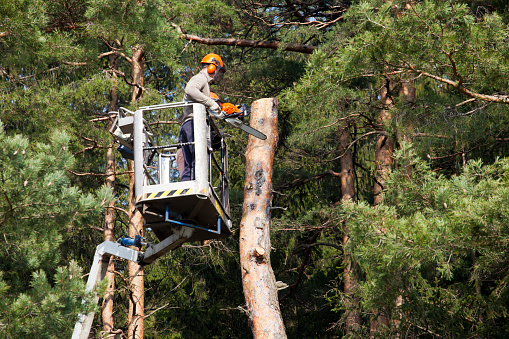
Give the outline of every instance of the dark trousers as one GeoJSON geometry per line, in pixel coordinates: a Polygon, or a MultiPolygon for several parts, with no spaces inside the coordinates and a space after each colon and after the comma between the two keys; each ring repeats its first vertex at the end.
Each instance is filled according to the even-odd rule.
{"type": "MultiPolygon", "coordinates": [[[[181,177],[181,181],[189,181],[195,179],[195,149],[194,144],[190,145],[182,146],[183,155],[184,159],[184,169],[181,177]]],[[[194,142],[194,124],[192,118],[182,124],[180,131],[180,143],[194,142]]]]}

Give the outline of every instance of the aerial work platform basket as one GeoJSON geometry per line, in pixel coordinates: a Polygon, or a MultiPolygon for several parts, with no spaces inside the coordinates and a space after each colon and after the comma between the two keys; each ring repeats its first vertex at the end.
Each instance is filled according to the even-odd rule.
{"type": "Polygon", "coordinates": [[[175,229],[183,226],[195,228],[194,235],[187,241],[195,241],[226,237],[231,234],[231,221],[229,213],[228,190],[228,157],[226,144],[222,135],[207,114],[204,105],[190,102],[173,103],[141,107],[134,112],[121,108],[111,131],[123,146],[133,150],[136,206],[142,214],[145,222],[145,227],[151,229],[159,240],[163,240],[173,233],[175,229]],[[180,182],[177,167],[177,150],[184,145],[177,142],[167,144],[168,140],[177,141],[178,136],[164,136],[154,132],[149,119],[157,110],[177,110],[187,106],[192,106],[194,119],[194,144],[195,152],[195,171],[194,180],[180,182]],[[214,152],[210,138],[211,134],[215,134],[219,150],[214,152]],[[162,145],[157,142],[161,140],[167,143],[162,145]],[[156,166],[150,166],[153,161],[156,166]]]}

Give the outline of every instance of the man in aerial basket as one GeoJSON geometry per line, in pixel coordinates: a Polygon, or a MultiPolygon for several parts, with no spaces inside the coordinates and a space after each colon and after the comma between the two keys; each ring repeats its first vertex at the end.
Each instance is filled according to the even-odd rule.
{"type": "MultiPolygon", "coordinates": [[[[230,103],[221,103],[216,95],[210,92],[209,85],[219,83],[222,79],[226,70],[224,63],[219,55],[211,53],[206,55],[201,61],[202,68],[199,73],[192,77],[185,88],[184,101],[193,101],[204,105],[212,116],[225,121],[231,125],[240,129],[260,139],[265,140],[266,136],[257,130],[245,124],[239,119],[247,115],[247,110],[242,106],[236,106],[230,103]]],[[[193,110],[192,106],[185,106],[181,118],[181,124],[179,142],[185,144],[182,148],[182,154],[184,162],[184,168],[181,174],[181,181],[188,181],[194,179],[195,158],[194,143],[194,135],[193,110]]]]}

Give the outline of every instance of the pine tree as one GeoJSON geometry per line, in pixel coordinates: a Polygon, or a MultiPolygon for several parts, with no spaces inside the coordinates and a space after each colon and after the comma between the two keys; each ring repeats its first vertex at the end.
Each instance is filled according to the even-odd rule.
{"type": "Polygon", "coordinates": [[[366,277],[360,287],[364,307],[368,309],[376,305],[393,319],[400,321],[398,330],[410,337],[420,337],[428,335],[455,337],[481,336],[486,337],[499,337],[508,332],[503,319],[507,311],[506,262],[500,260],[506,253],[507,247],[502,240],[508,229],[506,213],[507,185],[507,159],[500,159],[489,165],[483,165],[481,161],[470,161],[461,173],[450,178],[436,174],[425,162],[418,158],[414,150],[403,144],[403,149],[397,153],[396,160],[406,165],[391,174],[383,204],[375,211],[365,204],[345,209],[345,215],[348,220],[352,237],[349,245],[366,277]],[[403,302],[398,313],[395,303],[396,297],[401,293],[403,302]],[[378,236],[378,228],[383,227],[388,231],[382,236],[378,236]],[[413,167],[413,176],[409,178],[406,166],[413,167]]]}
{"type": "Polygon", "coordinates": [[[74,166],[74,159],[68,150],[69,138],[65,133],[53,134],[50,144],[30,143],[28,139],[20,135],[10,136],[0,133],[0,170],[2,178],[0,188],[0,215],[3,233],[2,242],[0,271],[1,277],[0,320],[3,336],[7,338],[50,337],[70,336],[75,321],[79,312],[83,310],[84,283],[81,278],[82,270],[75,261],[69,261],[63,254],[63,242],[66,234],[74,229],[83,227],[101,213],[104,205],[113,199],[110,190],[105,188],[99,190],[94,194],[85,194],[70,183],[67,171],[74,166]]]}

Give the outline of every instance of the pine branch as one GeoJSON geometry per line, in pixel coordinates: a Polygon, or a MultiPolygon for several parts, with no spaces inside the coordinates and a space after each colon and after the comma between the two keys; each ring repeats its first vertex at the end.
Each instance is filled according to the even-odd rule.
{"type": "Polygon", "coordinates": [[[97,140],[92,139],[82,136],[83,139],[92,143],[92,144],[93,145],[86,147],[83,149],[74,153],[74,157],[75,156],[79,154],[84,153],[91,150],[98,149],[105,149],[111,147],[111,145],[107,146],[103,146],[99,145],[97,140]]]}
{"type": "Polygon", "coordinates": [[[110,207],[106,207],[108,208],[111,208],[115,210],[119,211],[123,213],[127,216],[129,216],[129,212],[126,210],[122,208],[114,206],[110,207]]]}
{"type": "Polygon", "coordinates": [[[120,56],[130,63],[131,65],[132,63],[132,59],[122,52],[121,52],[117,50],[114,50],[100,54],[97,58],[99,59],[112,55],[120,56]]]}
{"type": "Polygon", "coordinates": [[[156,121],[158,122],[153,122],[149,123],[149,126],[157,125],[172,124],[181,124],[177,121],[156,121]]]}
{"type": "Polygon", "coordinates": [[[470,150],[457,152],[453,154],[448,155],[439,157],[433,157],[429,154],[426,155],[429,160],[440,160],[449,158],[454,157],[460,155],[464,155],[471,152],[476,149],[482,147],[486,146],[488,144],[482,144],[484,145],[479,145],[472,148],[470,150]]]}
{"type": "Polygon", "coordinates": [[[21,77],[17,77],[10,75],[2,68],[0,69],[0,73],[9,79],[8,81],[10,82],[19,83],[23,81],[24,80],[35,78],[40,75],[50,73],[54,71],[58,70],[64,67],[64,65],[67,66],[77,66],[86,65],[89,63],[83,62],[84,63],[76,62],[67,62],[63,61],[62,63],[63,65],[56,66],[44,71],[21,77]]]}
{"type": "Polygon", "coordinates": [[[243,9],[243,12],[252,17],[262,22],[265,26],[270,27],[276,27],[278,28],[282,26],[312,26],[318,29],[323,29],[328,27],[334,24],[339,20],[343,19],[343,16],[339,16],[333,20],[325,22],[314,20],[299,22],[294,21],[290,22],[272,23],[268,23],[264,18],[249,12],[243,9]]]}
{"type": "Polygon", "coordinates": [[[335,248],[341,251],[343,251],[342,246],[336,244],[321,242],[315,242],[317,243],[306,244],[302,244],[297,247],[297,249],[306,249],[311,247],[320,246],[327,246],[335,248]]]}
{"type": "Polygon", "coordinates": [[[331,3],[318,0],[293,1],[288,0],[284,2],[271,1],[263,3],[250,2],[241,8],[244,13],[272,29],[278,29],[284,26],[307,26],[322,29],[327,28],[333,25],[343,18],[342,14],[347,11],[350,5],[344,1],[331,3]],[[277,8],[277,22],[274,22],[274,17],[273,10],[277,8]]]}
{"type": "Polygon", "coordinates": [[[455,81],[451,80],[435,75],[429,73],[421,70],[411,69],[417,73],[438,81],[445,83],[452,86],[456,89],[461,93],[473,98],[484,101],[499,103],[509,104],[509,95],[489,95],[477,93],[472,91],[468,89],[463,86],[463,81],[455,81]]]}
{"type": "Polygon", "coordinates": [[[325,160],[324,162],[332,162],[337,160],[343,157],[354,144],[358,141],[365,137],[370,135],[375,134],[386,136],[388,136],[388,134],[386,132],[382,131],[371,131],[366,133],[365,133],[360,136],[351,142],[350,143],[347,147],[348,148],[344,149],[342,153],[338,156],[334,158],[329,160],[325,160]]]}
{"type": "Polygon", "coordinates": [[[148,89],[136,83],[129,82],[126,75],[122,72],[112,68],[113,69],[108,70],[104,70],[103,72],[116,74],[117,75],[121,76],[126,84],[133,87],[137,87],[137,88],[142,90],[143,91],[148,91],[148,89]]]}
{"type": "MultiPolygon", "coordinates": [[[[78,176],[109,176],[112,174],[110,173],[89,173],[91,172],[83,173],[78,173],[68,169],[67,171],[72,174],[78,176]]],[[[126,171],[122,172],[115,172],[115,174],[116,176],[121,175],[132,173],[134,172],[132,171],[126,171]]]]}
{"type": "Polygon", "coordinates": [[[66,65],[73,66],[85,66],[89,64],[86,62],[69,62],[63,61],[62,63],[66,65]]]}
{"type": "Polygon", "coordinates": [[[322,126],[310,132],[310,133],[314,133],[319,131],[333,126],[337,124],[342,121],[348,120],[355,117],[364,116],[360,114],[349,114],[348,116],[339,118],[334,122],[328,125],[324,126],[322,126]]]}
{"type": "Polygon", "coordinates": [[[90,229],[96,230],[102,233],[104,233],[104,228],[102,228],[94,226],[89,226],[90,229]]]}
{"type": "Polygon", "coordinates": [[[106,117],[95,118],[88,121],[93,122],[101,121],[110,120],[110,118],[116,117],[116,114],[113,114],[113,115],[106,117]]]}
{"type": "Polygon", "coordinates": [[[448,139],[452,139],[452,137],[438,134],[435,134],[421,133],[420,132],[418,133],[413,134],[413,137],[417,138],[420,137],[426,137],[437,138],[448,139]]]}
{"type": "Polygon", "coordinates": [[[195,41],[201,44],[210,45],[222,45],[244,47],[260,48],[275,49],[282,48],[287,51],[292,51],[302,53],[310,54],[319,47],[310,45],[306,45],[294,43],[288,43],[288,44],[276,41],[265,41],[255,40],[219,38],[206,38],[188,34],[182,32],[181,28],[173,23],[169,23],[180,33],[182,38],[191,41],[189,42],[195,41]]]}
{"type": "Polygon", "coordinates": [[[168,303],[153,310],[148,314],[144,316],[144,319],[148,318],[158,311],[166,308],[171,309],[180,309],[180,307],[179,306],[167,307],[173,302],[168,302],[168,303]]]}

